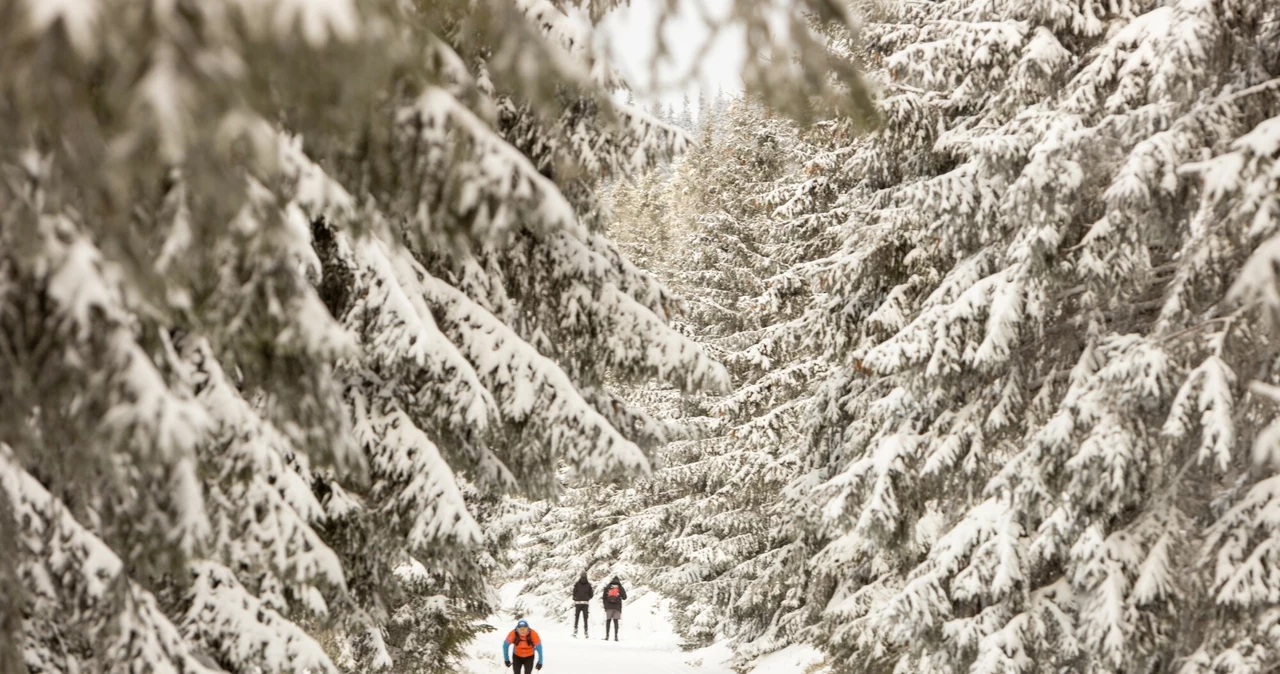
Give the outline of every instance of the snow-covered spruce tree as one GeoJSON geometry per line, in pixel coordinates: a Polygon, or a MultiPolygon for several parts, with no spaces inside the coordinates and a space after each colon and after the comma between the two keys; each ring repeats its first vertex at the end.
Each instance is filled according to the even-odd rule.
{"type": "MultiPolygon", "coordinates": [[[[595,205],[595,180],[644,168],[681,146],[681,133],[607,100],[611,71],[589,60],[588,32],[550,2],[241,1],[165,2],[3,0],[0,7],[0,479],[6,550],[0,581],[23,589],[4,593],[0,639],[19,641],[28,671],[335,671],[444,670],[489,603],[486,582],[498,544],[477,524],[502,490],[549,494],[558,465],[587,475],[644,470],[648,425],[605,389],[604,380],[661,379],[687,390],[724,387],[724,372],[666,325],[674,301],[600,235],[607,215],[595,205]]],[[[590,5],[593,22],[611,7],[607,2],[590,5]]]]}
{"type": "Polygon", "coordinates": [[[807,338],[814,288],[794,271],[821,264],[834,247],[838,225],[849,217],[849,205],[842,197],[852,186],[854,177],[837,169],[862,121],[848,116],[799,126],[781,123],[757,105],[741,104],[712,117],[710,135],[721,138],[718,152],[687,157],[682,193],[677,199],[700,224],[692,235],[702,258],[686,265],[668,282],[677,289],[701,283],[720,290],[724,299],[695,308],[691,322],[702,325],[695,333],[730,369],[739,386],[730,396],[702,398],[703,409],[716,417],[718,433],[698,441],[673,444],[654,480],[667,480],[665,492],[687,496],[702,516],[689,518],[684,531],[703,534],[668,546],[671,587],[682,587],[681,574],[702,579],[683,584],[688,635],[700,639],[732,634],[742,663],[793,641],[804,622],[789,613],[803,601],[805,567],[812,552],[803,533],[793,529],[793,499],[784,498],[799,472],[804,412],[816,385],[827,378],[826,354],[807,338]],[[759,176],[749,188],[740,188],[742,174],[759,176]]]}
{"type": "Polygon", "coordinates": [[[697,131],[690,100],[687,94],[683,97],[679,112],[675,121],[678,126],[691,134],[697,131]]]}
{"type": "MultiPolygon", "coordinates": [[[[582,571],[598,581],[620,573],[628,580],[646,584],[653,579],[637,556],[651,547],[635,538],[635,516],[655,504],[648,480],[640,480],[627,487],[582,480],[563,474],[565,490],[555,501],[520,502],[525,525],[511,576],[523,580],[522,598],[551,610],[565,607],[565,593],[582,571]]],[[[660,280],[669,279],[672,265],[689,252],[690,227],[672,214],[675,200],[672,178],[683,164],[713,151],[704,128],[697,144],[674,164],[663,163],[632,179],[617,180],[605,187],[608,208],[614,216],[608,234],[631,259],[655,273],[660,280]]],[[[620,386],[621,396],[667,441],[688,435],[689,428],[683,412],[694,409],[677,388],[649,386],[620,386]]],[[[687,320],[676,319],[676,328],[688,333],[692,328],[687,320]]],[[[700,299],[691,295],[684,304],[695,307],[700,299]]]]}
{"type": "Polygon", "coordinates": [[[670,216],[670,196],[669,185],[672,174],[671,166],[665,164],[645,172],[634,180],[618,180],[607,187],[607,204],[615,219],[608,229],[610,237],[634,264],[646,270],[657,271],[667,264],[678,243],[676,236],[677,225],[670,216]]]}
{"type": "Polygon", "coordinates": [[[1238,674],[1269,671],[1280,656],[1275,565],[1280,533],[1262,512],[1274,506],[1276,345],[1277,115],[1280,110],[1280,5],[1228,0],[1106,3],[947,1],[889,5],[865,24],[858,52],[880,87],[881,130],[849,144],[834,169],[858,182],[843,198],[842,250],[787,274],[817,291],[803,331],[830,359],[835,371],[809,407],[807,472],[791,489],[800,527],[793,540],[811,554],[803,602],[780,604],[776,624],[814,623],[806,637],[822,644],[842,672],[1164,672],[1238,674]]]}
{"type": "Polygon", "coordinates": [[[787,311],[758,304],[769,277],[786,267],[774,258],[793,233],[773,228],[769,218],[777,191],[784,191],[801,153],[796,125],[770,113],[758,104],[738,101],[718,120],[706,119],[697,145],[680,163],[670,186],[671,221],[683,224],[681,240],[662,273],[672,287],[690,297],[685,329],[729,365],[738,391],[729,397],[685,400],[681,416],[696,429],[690,439],[673,443],[659,455],[660,468],[639,486],[645,507],[628,522],[638,562],[654,571],[647,583],[675,600],[676,626],[691,643],[704,643],[718,635],[750,633],[751,610],[737,611],[751,600],[745,591],[754,578],[761,558],[771,553],[782,513],[773,509],[779,491],[794,475],[790,455],[799,445],[797,416],[812,374],[792,360],[796,354],[783,345],[787,311]]]}

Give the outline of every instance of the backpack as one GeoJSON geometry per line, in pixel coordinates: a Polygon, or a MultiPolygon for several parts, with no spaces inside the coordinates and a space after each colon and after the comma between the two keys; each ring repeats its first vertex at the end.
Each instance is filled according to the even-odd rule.
{"type": "Polygon", "coordinates": [[[607,592],[607,596],[611,598],[616,598],[620,596],[619,586],[613,585],[615,586],[610,586],[607,592]]]}
{"type": "Polygon", "coordinates": [[[514,631],[515,638],[512,645],[514,650],[523,641],[527,643],[532,647],[535,646],[532,640],[533,632],[531,628],[528,633],[522,636],[518,631],[514,631]]]}

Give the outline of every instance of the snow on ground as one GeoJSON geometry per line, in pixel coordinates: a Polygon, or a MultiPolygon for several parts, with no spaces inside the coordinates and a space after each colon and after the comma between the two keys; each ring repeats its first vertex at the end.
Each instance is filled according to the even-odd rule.
{"type": "Polygon", "coordinates": [[[518,583],[502,587],[503,610],[489,621],[498,631],[479,637],[471,646],[466,671],[470,674],[500,674],[511,671],[503,666],[501,643],[519,618],[526,618],[543,639],[546,665],[540,674],[733,674],[726,662],[731,654],[727,646],[719,644],[690,653],[680,649],[681,638],[673,631],[664,601],[652,592],[634,592],[624,606],[620,642],[604,641],[604,612],[597,598],[591,605],[590,639],[572,637],[572,602],[566,599],[560,615],[550,616],[541,611],[524,608],[535,603],[521,601],[518,583]]]}
{"type": "Polygon", "coordinates": [[[820,651],[808,645],[796,644],[757,658],[748,674],[816,674],[826,671],[824,657],[820,651]]]}

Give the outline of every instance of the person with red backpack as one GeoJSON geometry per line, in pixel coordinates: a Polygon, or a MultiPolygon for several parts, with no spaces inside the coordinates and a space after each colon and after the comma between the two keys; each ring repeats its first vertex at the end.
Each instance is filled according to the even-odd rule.
{"type": "Polygon", "coordinates": [[[619,577],[615,576],[601,593],[606,616],[605,635],[605,641],[609,638],[610,627],[612,623],[615,642],[619,640],[619,626],[622,608],[622,602],[628,597],[619,577]]]}
{"type": "Polygon", "coordinates": [[[541,670],[543,666],[543,647],[538,633],[530,628],[526,620],[520,619],[517,624],[516,628],[509,633],[503,643],[503,655],[506,666],[513,667],[514,674],[532,674],[533,669],[541,670]],[[511,646],[514,646],[514,661],[511,652],[511,646]],[[537,662],[535,667],[534,660],[535,653],[537,657],[537,662]]]}

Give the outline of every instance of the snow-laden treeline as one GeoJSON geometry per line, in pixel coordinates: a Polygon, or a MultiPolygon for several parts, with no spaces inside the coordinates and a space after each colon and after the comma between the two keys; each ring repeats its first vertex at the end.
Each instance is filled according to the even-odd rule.
{"type": "MultiPolygon", "coordinates": [[[[833,668],[854,672],[1265,672],[1280,656],[1277,403],[1280,202],[1280,5],[1230,0],[1147,2],[944,1],[865,3],[859,42],[832,42],[833,51],[868,68],[882,125],[864,136],[846,120],[794,126],[743,103],[665,179],[616,189],[620,212],[663,227],[672,250],[654,266],[691,300],[685,327],[731,369],[735,394],[653,406],[709,417],[690,426],[706,436],[671,445],[654,476],[629,491],[583,488],[573,503],[547,509],[548,529],[574,547],[531,546],[525,556],[536,579],[550,584],[557,566],[629,567],[685,606],[681,628],[694,641],[732,635],[746,657],[800,640],[823,647],[833,668]]],[[[637,246],[665,240],[633,235],[637,246]]]]}

